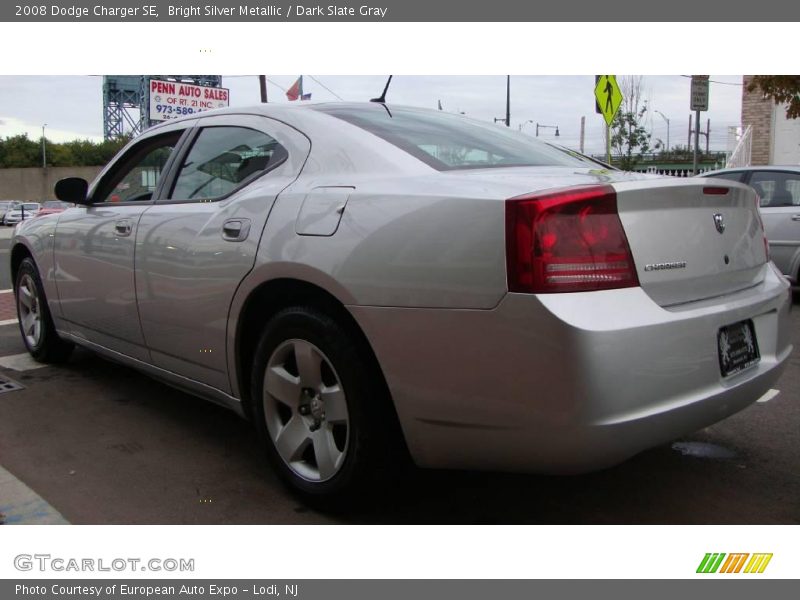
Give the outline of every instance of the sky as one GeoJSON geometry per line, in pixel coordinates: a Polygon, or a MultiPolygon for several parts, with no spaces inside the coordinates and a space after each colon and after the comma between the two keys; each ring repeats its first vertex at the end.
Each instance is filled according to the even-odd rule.
{"type": "MultiPolygon", "coordinates": [[[[32,139],[40,139],[44,123],[47,140],[58,142],[79,138],[102,139],[102,76],[0,76],[0,138],[26,132],[32,139]]],[[[560,136],[556,138],[554,129],[540,129],[540,137],[577,149],[579,145],[581,116],[586,116],[585,148],[588,153],[602,154],[605,122],[594,110],[594,76],[516,76],[511,76],[511,126],[535,136],[536,123],[558,127],[560,136]]],[[[390,103],[436,108],[440,100],[445,111],[464,113],[470,117],[486,121],[505,117],[506,76],[403,76],[394,77],[386,99],[390,103]]],[[[669,118],[670,145],[686,144],[688,135],[690,79],[684,75],[669,76],[644,76],[643,81],[644,94],[650,108],[645,124],[653,138],[666,142],[669,118]]],[[[742,76],[711,75],[709,111],[701,114],[701,131],[705,131],[707,118],[711,121],[711,150],[725,150],[728,139],[728,126],[739,126],[741,115],[742,76]]],[[[363,101],[381,95],[387,75],[325,76],[304,75],[304,91],[312,94],[313,101],[363,101]]],[[[257,76],[223,76],[223,87],[230,88],[230,106],[246,106],[261,101],[257,76]]],[[[284,92],[297,79],[297,75],[267,75],[269,102],[287,102],[284,92]]]]}

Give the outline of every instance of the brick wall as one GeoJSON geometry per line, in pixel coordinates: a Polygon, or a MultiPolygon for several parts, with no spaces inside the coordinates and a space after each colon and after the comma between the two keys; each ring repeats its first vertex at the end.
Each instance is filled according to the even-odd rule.
{"type": "Polygon", "coordinates": [[[743,80],[742,111],[742,127],[752,126],[752,146],[751,165],[766,165],[770,163],[770,157],[772,133],[772,114],[774,103],[769,99],[764,99],[759,91],[750,92],[746,89],[753,75],[744,75],[743,80]]]}

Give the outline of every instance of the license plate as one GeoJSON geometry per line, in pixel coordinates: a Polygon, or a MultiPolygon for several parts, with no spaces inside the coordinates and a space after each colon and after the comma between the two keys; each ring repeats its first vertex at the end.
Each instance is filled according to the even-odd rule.
{"type": "Polygon", "coordinates": [[[732,375],[751,367],[759,362],[760,356],[755,331],[752,320],[747,320],[721,328],[718,333],[718,345],[720,369],[723,377],[732,375]]]}

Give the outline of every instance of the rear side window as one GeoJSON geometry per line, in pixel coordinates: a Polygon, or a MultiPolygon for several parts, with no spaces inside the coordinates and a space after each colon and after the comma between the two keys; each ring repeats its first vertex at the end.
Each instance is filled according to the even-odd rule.
{"type": "Polygon", "coordinates": [[[732,181],[741,182],[743,178],[744,172],[740,171],[735,172],[730,172],[708,175],[711,177],[720,179],[724,179],[732,181]]]}
{"type": "Polygon", "coordinates": [[[765,207],[795,206],[800,205],[800,174],[763,171],[753,172],[749,183],[757,192],[761,200],[760,205],[765,207]]]}
{"type": "Polygon", "coordinates": [[[563,166],[587,168],[587,162],[541,142],[527,135],[494,125],[443,112],[427,111],[410,108],[385,107],[381,105],[369,106],[336,106],[320,105],[313,108],[357,126],[381,138],[414,156],[437,170],[473,169],[521,166],[563,166]]]}
{"type": "Polygon", "coordinates": [[[203,128],[195,140],[180,169],[170,198],[178,200],[205,199],[218,199],[232,192],[258,176],[283,162],[287,156],[286,150],[273,138],[265,133],[244,127],[219,126],[203,128]]]}

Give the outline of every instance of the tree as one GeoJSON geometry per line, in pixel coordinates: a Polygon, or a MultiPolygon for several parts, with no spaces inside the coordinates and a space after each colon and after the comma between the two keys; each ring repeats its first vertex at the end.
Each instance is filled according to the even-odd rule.
{"type": "MultiPolygon", "coordinates": [[[[56,143],[46,140],[47,164],[54,167],[95,166],[105,165],[130,140],[129,135],[117,139],[94,142],[87,139],[56,143]]],[[[4,139],[0,138],[0,168],[23,167],[40,167],[42,163],[42,146],[41,138],[34,140],[29,139],[26,133],[15,136],[11,136],[4,139]]]]}
{"type": "Polygon", "coordinates": [[[0,167],[18,167],[41,166],[41,147],[40,143],[29,139],[26,133],[21,135],[11,136],[0,141],[0,167]]]}
{"type": "Polygon", "coordinates": [[[618,160],[620,168],[624,170],[631,170],[651,148],[650,143],[651,135],[643,125],[647,111],[648,100],[644,97],[642,76],[624,76],[620,82],[620,90],[623,96],[623,101],[611,124],[611,146],[618,160]]]}
{"type": "Polygon", "coordinates": [[[786,117],[792,119],[800,117],[800,75],[788,75],[776,76],[754,75],[748,84],[747,89],[749,92],[760,91],[766,98],[770,98],[777,104],[787,103],[786,117]]]}

